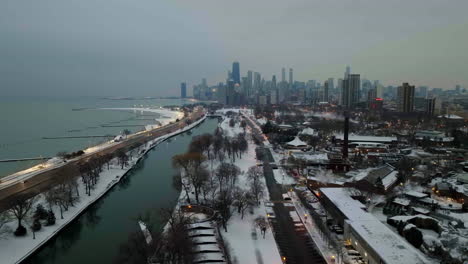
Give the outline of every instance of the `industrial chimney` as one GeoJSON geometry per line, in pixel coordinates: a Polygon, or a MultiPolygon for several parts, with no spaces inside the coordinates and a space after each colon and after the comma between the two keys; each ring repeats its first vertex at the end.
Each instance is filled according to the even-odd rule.
{"type": "Polygon", "coordinates": [[[349,116],[348,111],[345,111],[344,114],[345,119],[344,120],[344,132],[343,143],[343,147],[342,152],[343,158],[345,161],[348,157],[348,144],[349,126],[349,116]]]}

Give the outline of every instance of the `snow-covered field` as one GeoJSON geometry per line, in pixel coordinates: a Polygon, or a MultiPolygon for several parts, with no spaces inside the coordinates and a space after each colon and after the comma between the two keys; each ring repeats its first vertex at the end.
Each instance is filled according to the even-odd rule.
{"type": "MultiPolygon", "coordinates": [[[[188,130],[203,122],[206,116],[203,116],[203,118],[184,128],[174,132],[158,138],[146,143],[144,147],[145,151],[141,151],[138,156],[133,156],[128,166],[121,170],[115,159],[109,170],[103,167],[103,171],[100,175],[99,181],[91,192],[91,196],[86,196],[84,185],[79,181],[79,185],[80,201],[76,203],[74,207],[70,207],[69,210],[63,213],[64,220],[60,218],[60,212],[59,208],[53,208],[56,218],[56,223],[52,226],[43,226],[42,229],[35,234],[36,238],[33,240],[32,231],[28,229],[28,234],[24,237],[15,237],[10,231],[0,238],[0,263],[19,263],[54,236],[89,206],[95,202],[114,186],[149,150],[168,138],[172,136],[188,130]]],[[[17,226],[17,221],[13,220],[7,224],[7,228],[14,230],[17,226]]],[[[40,203],[46,207],[46,203],[41,194],[37,202],[40,203]]]]}

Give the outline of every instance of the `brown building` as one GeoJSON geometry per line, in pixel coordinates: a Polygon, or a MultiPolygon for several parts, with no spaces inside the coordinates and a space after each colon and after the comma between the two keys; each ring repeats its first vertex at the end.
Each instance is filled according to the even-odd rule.
{"type": "Polygon", "coordinates": [[[399,87],[398,86],[397,97],[397,108],[398,112],[402,112],[407,113],[413,112],[414,108],[414,100],[415,86],[412,86],[407,83],[403,83],[403,85],[399,87]]]}

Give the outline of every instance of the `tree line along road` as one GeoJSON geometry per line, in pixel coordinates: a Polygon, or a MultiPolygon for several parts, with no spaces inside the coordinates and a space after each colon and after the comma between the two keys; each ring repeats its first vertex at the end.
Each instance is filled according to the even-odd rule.
{"type": "Polygon", "coordinates": [[[151,140],[176,131],[188,125],[187,121],[195,122],[205,114],[205,109],[198,107],[186,117],[175,123],[167,125],[163,127],[137,134],[120,143],[90,154],[78,159],[72,160],[61,166],[42,172],[40,172],[23,181],[18,181],[5,188],[0,190],[0,212],[9,209],[14,202],[19,199],[25,199],[33,197],[40,193],[41,193],[56,185],[64,175],[69,175],[80,176],[79,164],[86,162],[90,159],[108,154],[111,154],[121,150],[128,151],[131,146],[143,144],[151,140]]]}

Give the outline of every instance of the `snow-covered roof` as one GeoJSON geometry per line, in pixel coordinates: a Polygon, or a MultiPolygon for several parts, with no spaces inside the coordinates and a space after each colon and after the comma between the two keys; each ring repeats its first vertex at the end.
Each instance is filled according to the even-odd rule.
{"type": "Polygon", "coordinates": [[[458,119],[462,119],[464,118],[454,114],[444,114],[446,115],[437,116],[440,118],[455,119],[460,120],[458,119]]]}
{"type": "Polygon", "coordinates": [[[328,155],[325,153],[317,153],[311,154],[296,152],[298,153],[293,153],[293,156],[304,159],[312,161],[317,160],[328,160],[328,155]]]}
{"type": "Polygon", "coordinates": [[[292,128],[292,126],[284,123],[277,125],[282,128],[292,128]]]}
{"type": "Polygon", "coordinates": [[[457,177],[456,175],[458,181],[465,184],[468,184],[468,173],[459,173],[458,175],[457,173],[457,177]]]}
{"type": "Polygon", "coordinates": [[[395,183],[398,179],[397,177],[398,171],[393,171],[382,179],[382,183],[384,187],[385,191],[386,190],[395,183]]]}
{"type": "Polygon", "coordinates": [[[396,198],[393,200],[393,204],[394,203],[404,206],[408,206],[410,203],[411,202],[407,199],[401,198],[396,198]]]}
{"type": "Polygon", "coordinates": [[[320,192],[330,200],[347,218],[346,222],[361,239],[365,241],[368,246],[378,255],[383,263],[390,264],[399,264],[403,263],[420,264],[427,263],[427,260],[414,248],[401,237],[391,230],[384,224],[371,214],[363,210],[365,206],[361,203],[351,198],[346,188],[321,188],[320,192]]]}
{"type": "Polygon", "coordinates": [[[417,198],[421,198],[428,197],[428,194],[415,191],[408,191],[404,193],[408,196],[409,196],[417,198]]]}
{"type": "Polygon", "coordinates": [[[314,129],[310,128],[304,128],[300,133],[300,134],[307,135],[315,135],[316,133],[316,131],[314,129]]]}
{"type": "MultiPolygon", "coordinates": [[[[390,143],[394,141],[397,141],[397,138],[395,137],[374,136],[364,136],[351,134],[348,136],[348,140],[351,142],[381,142],[390,143]]],[[[343,140],[344,136],[343,134],[335,134],[335,138],[338,139],[343,140]]]]}
{"type": "Polygon", "coordinates": [[[307,143],[306,143],[301,140],[296,136],[294,139],[295,140],[289,141],[291,142],[286,143],[286,145],[291,146],[297,147],[304,146],[304,147],[307,146],[307,143]]]}
{"type": "Polygon", "coordinates": [[[320,191],[324,196],[328,197],[329,200],[344,214],[346,218],[355,221],[367,221],[374,220],[373,216],[363,210],[367,207],[363,204],[358,201],[351,198],[347,188],[321,188],[320,191]]]}
{"type": "Polygon", "coordinates": [[[419,264],[428,263],[424,256],[414,248],[401,237],[391,230],[381,222],[377,220],[364,222],[354,221],[347,221],[351,227],[379,256],[384,264],[399,264],[404,263],[419,264]]]}

